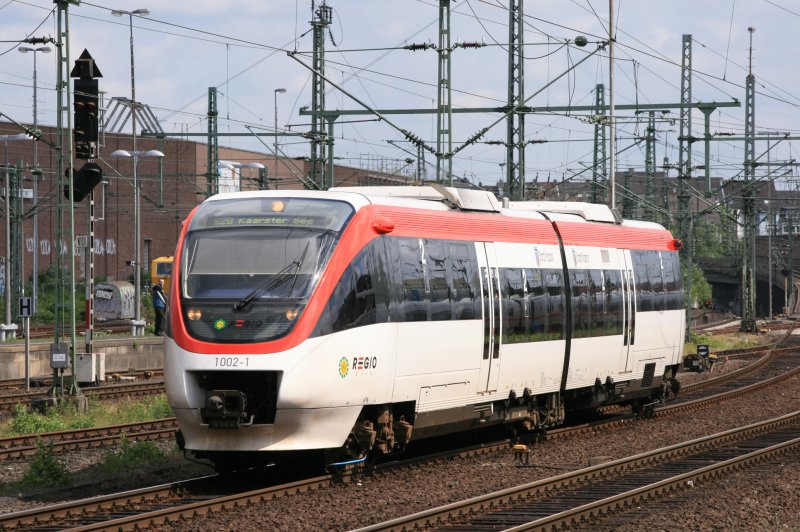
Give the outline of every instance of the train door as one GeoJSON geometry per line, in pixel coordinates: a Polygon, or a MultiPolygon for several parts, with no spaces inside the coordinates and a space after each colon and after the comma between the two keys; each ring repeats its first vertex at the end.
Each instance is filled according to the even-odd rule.
{"type": "Polygon", "coordinates": [[[619,368],[621,373],[633,372],[634,356],[634,349],[636,330],[635,325],[636,307],[635,286],[632,261],[630,251],[626,250],[619,250],[619,257],[621,284],[622,304],[622,343],[619,368]]]}
{"type": "Polygon", "coordinates": [[[499,376],[501,327],[502,323],[499,268],[498,268],[494,243],[476,243],[476,250],[480,271],[484,340],[480,369],[478,387],[479,392],[496,390],[499,376]]]}

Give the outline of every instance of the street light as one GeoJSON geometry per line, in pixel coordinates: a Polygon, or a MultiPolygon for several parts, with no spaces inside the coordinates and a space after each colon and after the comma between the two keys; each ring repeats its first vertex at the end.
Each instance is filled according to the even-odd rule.
{"type": "MultiPolygon", "coordinates": [[[[38,271],[39,267],[38,256],[38,182],[41,172],[38,167],[38,142],[34,142],[33,147],[33,183],[32,187],[33,197],[33,237],[34,245],[32,263],[33,276],[32,293],[32,312],[35,313],[38,306],[38,271]]],[[[34,131],[38,131],[37,95],[37,53],[39,52],[47,54],[51,52],[51,48],[47,46],[43,46],[34,48],[24,46],[20,46],[17,50],[21,53],[33,52],[33,127],[34,131]]]]}
{"type": "MultiPolygon", "coordinates": [[[[130,56],[131,100],[132,141],[132,151],[136,153],[136,111],[135,88],[134,50],[134,45],[132,23],[132,19],[134,15],[142,17],[150,15],[149,9],[137,9],[132,11],[116,10],[111,11],[111,15],[120,17],[126,14],[129,18],[130,38],[130,56]]],[[[135,164],[134,167],[134,181],[136,181],[135,172],[135,164]]]]}
{"type": "Polygon", "coordinates": [[[5,183],[5,230],[6,235],[5,246],[5,274],[4,279],[5,301],[5,320],[4,324],[0,325],[0,341],[5,341],[7,333],[12,339],[16,334],[17,325],[12,323],[11,310],[11,227],[10,221],[11,201],[10,181],[8,157],[8,142],[31,139],[25,133],[11,135],[0,135],[0,140],[2,138],[4,149],[5,183]]]}
{"type": "Polygon", "coordinates": [[[134,213],[134,260],[135,316],[132,325],[132,334],[134,336],[143,334],[144,328],[144,323],[141,319],[141,288],[140,284],[141,256],[140,233],[140,186],[139,186],[137,169],[140,158],[164,158],[164,153],[157,150],[150,150],[142,152],[137,151],[117,150],[111,153],[111,157],[129,157],[133,159],[134,213]]]}
{"type": "Polygon", "coordinates": [[[275,135],[274,139],[274,143],[275,169],[275,175],[277,178],[278,160],[278,123],[277,100],[277,93],[286,93],[286,88],[275,88],[274,91],[274,131],[275,135]]]}

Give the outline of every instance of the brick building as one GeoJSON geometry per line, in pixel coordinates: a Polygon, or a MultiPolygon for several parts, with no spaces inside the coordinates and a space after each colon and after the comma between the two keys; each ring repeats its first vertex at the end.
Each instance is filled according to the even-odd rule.
{"type": "MultiPolygon", "coordinates": [[[[154,258],[173,254],[181,224],[190,211],[207,197],[207,144],[190,140],[139,137],[136,148],[140,152],[155,149],[165,153],[163,158],[140,157],[137,172],[141,188],[141,236],[142,264],[147,265],[154,258]]],[[[59,198],[63,204],[62,235],[70,235],[69,206],[57,184],[57,154],[47,143],[55,144],[55,128],[41,127],[44,141],[38,142],[38,159],[41,175],[38,185],[38,240],[34,243],[33,234],[34,224],[32,190],[33,140],[12,138],[22,131],[14,124],[0,122],[0,136],[3,140],[4,155],[0,176],[4,181],[7,169],[12,181],[17,168],[24,168],[22,187],[30,198],[23,199],[23,255],[25,278],[31,277],[34,248],[39,255],[39,270],[44,271],[54,263],[59,249],[68,255],[67,236],[56,242],[59,198]]],[[[95,276],[104,276],[111,280],[130,279],[134,270],[127,264],[134,258],[134,195],[131,158],[110,156],[117,149],[132,150],[130,135],[104,134],[101,156],[95,161],[103,169],[103,183],[94,189],[95,241],[94,254],[95,276]]],[[[242,166],[257,162],[266,168],[266,177],[256,168],[220,168],[219,191],[237,187],[243,190],[255,190],[262,186],[272,189],[302,189],[303,184],[300,177],[308,174],[308,160],[280,159],[262,153],[219,146],[219,161],[229,161],[242,166]]],[[[390,184],[411,184],[415,180],[408,172],[408,165],[398,164],[398,169],[386,168],[379,171],[335,165],[334,172],[336,186],[390,184]]],[[[81,245],[88,232],[88,199],[74,203],[74,222],[76,241],[81,245]]],[[[80,281],[85,275],[85,253],[76,248],[76,276],[80,281]]],[[[1,230],[0,239],[5,247],[6,232],[1,230]]],[[[76,160],[75,167],[80,168],[86,161],[76,160]]],[[[12,234],[19,224],[12,220],[12,234]]]]}

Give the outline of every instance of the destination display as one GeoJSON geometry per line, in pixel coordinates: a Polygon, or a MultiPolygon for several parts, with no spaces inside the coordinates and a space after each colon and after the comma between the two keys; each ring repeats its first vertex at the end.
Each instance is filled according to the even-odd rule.
{"type": "Polygon", "coordinates": [[[311,227],[319,225],[327,225],[326,220],[313,216],[272,214],[260,216],[247,215],[241,216],[222,216],[212,217],[210,221],[210,227],[216,227],[251,226],[294,226],[311,227]]]}

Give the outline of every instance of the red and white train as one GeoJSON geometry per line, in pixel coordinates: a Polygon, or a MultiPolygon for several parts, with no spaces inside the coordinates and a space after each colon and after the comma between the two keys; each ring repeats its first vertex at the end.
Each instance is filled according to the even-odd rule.
{"type": "Polygon", "coordinates": [[[165,372],[168,398],[180,426],[179,444],[194,455],[211,459],[220,467],[274,460],[297,453],[325,450],[328,463],[403,450],[408,441],[503,423],[534,430],[562,423],[568,412],[613,404],[629,404],[641,409],[661,400],[681,360],[685,325],[684,299],[678,252],[681,243],[659,224],[618,219],[608,207],[582,203],[524,202],[499,203],[490,192],[432,186],[415,187],[343,188],[326,191],[261,191],[215,195],[197,207],[185,221],[175,254],[167,323],[165,372]]]}

